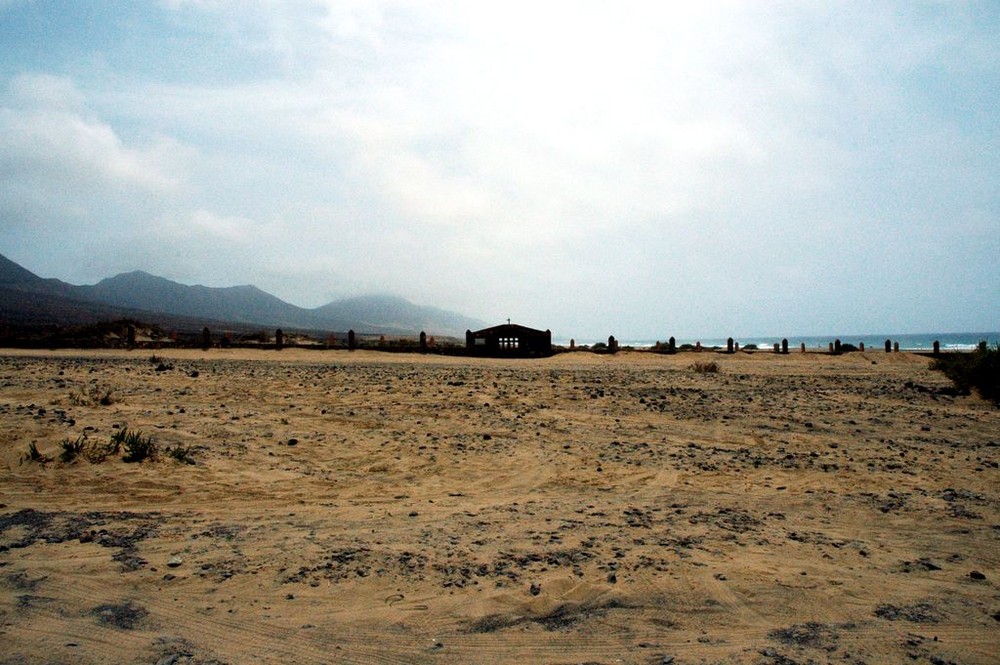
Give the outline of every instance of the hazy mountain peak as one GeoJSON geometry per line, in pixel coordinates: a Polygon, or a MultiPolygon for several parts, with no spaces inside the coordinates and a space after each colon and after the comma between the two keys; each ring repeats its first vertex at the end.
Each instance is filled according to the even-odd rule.
{"type": "MultiPolygon", "coordinates": [[[[362,333],[415,334],[423,330],[429,334],[463,336],[465,329],[483,327],[480,321],[438,308],[417,305],[397,295],[383,294],[345,298],[314,309],[305,309],[285,302],[253,285],[224,287],[188,286],[138,269],[106,278],[91,286],[76,286],[41,278],[0,255],[0,283],[22,292],[44,293],[104,307],[94,310],[94,318],[107,318],[108,307],[148,313],[148,320],[155,323],[157,315],[218,322],[229,322],[246,326],[275,327],[304,330],[340,332],[351,329],[362,333]]],[[[76,310],[85,313],[86,305],[76,310]]]]}
{"type": "Polygon", "coordinates": [[[42,281],[42,278],[29,271],[18,264],[0,255],[0,284],[28,284],[42,281]]]}
{"type": "Polygon", "coordinates": [[[137,283],[141,282],[164,283],[172,283],[171,280],[166,279],[141,270],[133,270],[102,279],[96,285],[120,283],[137,283]]]}

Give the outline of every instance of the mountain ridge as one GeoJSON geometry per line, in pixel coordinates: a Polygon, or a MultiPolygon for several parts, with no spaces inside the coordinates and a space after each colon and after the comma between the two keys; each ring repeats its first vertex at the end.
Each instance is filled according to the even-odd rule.
{"type": "Polygon", "coordinates": [[[313,309],[303,308],[286,302],[254,285],[215,287],[182,284],[141,270],[120,273],[91,285],[74,285],[55,279],[43,278],[0,254],[0,323],[80,323],[116,316],[146,317],[153,322],[164,317],[192,324],[196,321],[224,322],[244,326],[278,327],[304,331],[339,331],[354,330],[360,333],[414,335],[422,331],[437,335],[463,337],[465,330],[483,327],[482,321],[440,308],[415,304],[399,296],[388,294],[357,296],[336,300],[313,309]]]}

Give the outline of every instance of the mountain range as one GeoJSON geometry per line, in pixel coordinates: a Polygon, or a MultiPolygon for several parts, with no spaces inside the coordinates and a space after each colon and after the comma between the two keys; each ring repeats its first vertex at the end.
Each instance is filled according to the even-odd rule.
{"type": "Polygon", "coordinates": [[[334,301],[314,309],[300,308],[250,285],[219,288],[185,285],[141,271],[123,273],[91,285],[74,285],[55,279],[41,277],[0,255],[0,324],[10,326],[76,325],[119,318],[131,318],[168,327],[194,329],[203,326],[250,328],[281,328],[306,332],[332,332],[354,330],[360,333],[400,335],[415,335],[422,331],[435,335],[464,337],[465,330],[485,327],[482,321],[434,307],[417,305],[399,297],[387,295],[361,296],[334,301]]]}

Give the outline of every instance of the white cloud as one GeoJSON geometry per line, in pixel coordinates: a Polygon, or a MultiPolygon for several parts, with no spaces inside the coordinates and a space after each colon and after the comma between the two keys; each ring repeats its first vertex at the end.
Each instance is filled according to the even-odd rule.
{"type": "Polygon", "coordinates": [[[200,208],[184,215],[170,214],[164,215],[151,224],[148,229],[158,234],[163,240],[185,244],[189,242],[202,243],[214,246],[220,243],[239,245],[245,245],[255,242],[266,243],[273,239],[273,229],[266,224],[242,216],[223,216],[200,208]]]}
{"type": "MultiPolygon", "coordinates": [[[[829,280],[850,279],[879,287],[904,282],[924,258],[942,259],[898,228],[973,230],[981,238],[996,237],[996,111],[988,93],[997,83],[998,30],[964,16],[977,8],[912,8],[908,5],[802,5],[563,2],[530,3],[270,1],[233,4],[211,0],[168,0],[165,5],[182,26],[196,25],[171,77],[161,76],[154,61],[119,72],[15,78],[2,108],[4,165],[22,208],[37,210],[53,197],[94,227],[156,222],[163,228],[158,240],[183,260],[191,282],[215,252],[214,280],[265,281],[288,296],[301,288],[303,302],[364,289],[390,291],[486,317],[495,307],[580,324],[590,317],[606,328],[620,318],[646,330],[665,311],[690,330],[742,323],[749,329],[764,326],[780,298],[753,294],[782,287],[817,296],[787,297],[805,320],[852,316],[852,299],[829,280]],[[224,63],[253,62],[232,75],[180,76],[187,63],[198,72],[214,48],[224,63]],[[892,236],[900,256],[885,257],[871,239],[892,236]]],[[[957,262],[971,255],[966,245],[947,244],[957,262]]]]}
{"type": "Polygon", "coordinates": [[[12,81],[6,103],[0,109],[0,165],[8,190],[7,203],[11,196],[23,196],[35,202],[50,201],[74,210],[86,209],[108,197],[124,200],[138,196],[165,196],[181,187],[183,175],[177,162],[186,152],[178,143],[167,138],[157,137],[141,146],[127,146],[112,127],[87,111],[83,95],[69,79],[45,75],[22,75],[12,81]]]}
{"type": "Polygon", "coordinates": [[[52,110],[75,111],[81,109],[84,105],[84,96],[69,78],[47,74],[23,74],[13,78],[9,87],[9,99],[12,104],[29,108],[38,108],[52,110]]]}

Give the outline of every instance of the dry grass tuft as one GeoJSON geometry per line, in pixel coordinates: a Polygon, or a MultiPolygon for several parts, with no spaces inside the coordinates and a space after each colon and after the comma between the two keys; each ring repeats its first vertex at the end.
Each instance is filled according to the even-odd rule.
{"type": "Polygon", "coordinates": [[[718,363],[714,361],[706,362],[699,361],[692,364],[689,368],[694,372],[702,374],[709,373],[718,373],[720,370],[718,363]]]}

